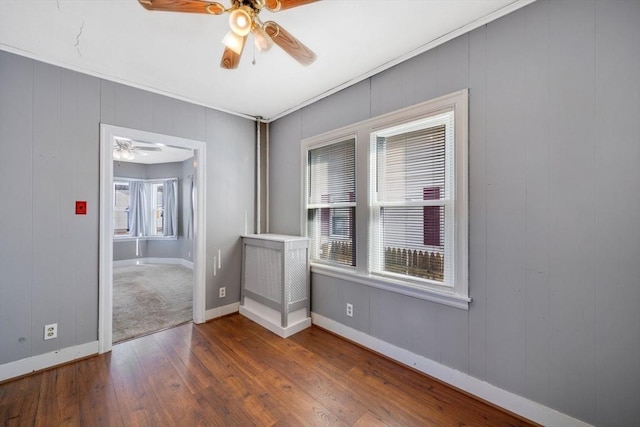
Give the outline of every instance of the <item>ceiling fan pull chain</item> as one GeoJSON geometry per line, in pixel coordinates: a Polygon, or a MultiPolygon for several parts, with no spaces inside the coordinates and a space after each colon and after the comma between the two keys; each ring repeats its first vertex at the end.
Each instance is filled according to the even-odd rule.
{"type": "Polygon", "coordinates": [[[253,58],[251,63],[255,66],[256,64],[256,47],[254,42],[253,45],[253,58]]]}

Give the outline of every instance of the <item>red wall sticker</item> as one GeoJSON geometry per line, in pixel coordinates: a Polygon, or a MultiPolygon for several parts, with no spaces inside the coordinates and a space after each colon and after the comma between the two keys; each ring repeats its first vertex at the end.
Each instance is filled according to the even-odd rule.
{"type": "Polygon", "coordinates": [[[76,214],[79,215],[86,215],[87,213],[87,202],[85,201],[76,201],[76,214]]]}

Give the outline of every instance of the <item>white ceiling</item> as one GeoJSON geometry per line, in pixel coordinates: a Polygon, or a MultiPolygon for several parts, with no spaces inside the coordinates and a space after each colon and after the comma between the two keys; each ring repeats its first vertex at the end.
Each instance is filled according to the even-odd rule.
{"type": "MultiPolygon", "coordinates": [[[[220,41],[228,30],[228,17],[197,14],[147,11],[134,0],[0,0],[0,49],[111,80],[236,114],[272,120],[472,29],[534,1],[526,0],[326,0],[275,13],[263,10],[260,16],[263,21],[274,20],[319,55],[314,64],[304,68],[275,45],[269,52],[255,54],[256,64],[251,65],[254,54],[253,43],[248,43],[237,70],[224,70],[219,67],[223,46],[220,41]]],[[[232,0],[220,0],[227,7],[232,0]]]]}
{"type": "Polygon", "coordinates": [[[152,143],[139,141],[133,141],[133,147],[139,147],[143,148],[142,150],[135,148],[132,153],[134,158],[130,160],[117,160],[120,162],[125,162],[147,164],[151,164],[177,162],[181,162],[194,156],[193,150],[156,143],[152,143]],[[143,149],[146,148],[159,148],[159,151],[148,151],[143,149]]]}

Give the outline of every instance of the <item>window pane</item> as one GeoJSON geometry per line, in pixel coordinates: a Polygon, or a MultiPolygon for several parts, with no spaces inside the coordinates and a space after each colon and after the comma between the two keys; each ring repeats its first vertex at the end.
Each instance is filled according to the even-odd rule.
{"type": "MultiPolygon", "coordinates": [[[[397,201],[426,200],[424,191],[425,187],[445,189],[445,124],[392,136],[377,138],[377,182],[378,201],[397,201]]],[[[445,192],[439,190],[437,199],[445,199],[445,192]]]]}
{"type": "Polygon", "coordinates": [[[154,194],[154,217],[155,227],[153,231],[155,235],[163,235],[164,218],[163,199],[163,192],[164,184],[153,184],[154,194]]]}
{"type": "Polygon", "coordinates": [[[374,270],[436,281],[443,285],[451,263],[451,244],[445,241],[448,237],[445,212],[445,205],[454,210],[451,190],[453,182],[453,133],[453,114],[447,112],[441,114],[380,131],[373,135],[375,182],[374,204],[380,203],[375,214],[378,219],[373,226],[373,236],[377,236],[372,246],[371,261],[374,270]]]}
{"type": "Polygon", "coordinates": [[[350,266],[355,266],[355,256],[356,254],[354,240],[355,232],[355,207],[349,207],[345,208],[320,208],[308,210],[308,236],[312,239],[311,252],[311,258],[318,260],[327,261],[350,266]]]}
{"type": "Polygon", "coordinates": [[[431,206],[429,207],[401,207],[381,208],[380,215],[380,256],[382,260],[382,270],[389,272],[434,280],[442,282],[445,262],[450,261],[445,259],[444,243],[445,223],[445,206],[431,206]],[[429,244],[438,242],[437,246],[429,244]]]}
{"type": "Polygon", "coordinates": [[[129,235],[129,183],[114,183],[114,206],[113,213],[114,235],[129,235]]]}
{"type": "Polygon", "coordinates": [[[128,183],[117,183],[113,185],[115,189],[114,198],[114,208],[119,209],[124,209],[128,207],[129,203],[129,187],[128,183]]]}
{"type": "Polygon", "coordinates": [[[309,185],[308,194],[308,203],[332,203],[351,202],[355,201],[355,139],[346,141],[310,150],[308,156],[308,181],[309,185]]]}
{"type": "Polygon", "coordinates": [[[311,239],[311,259],[351,266],[355,266],[355,188],[355,138],[345,141],[309,150],[308,155],[308,203],[322,206],[323,207],[308,209],[308,235],[311,239]],[[344,204],[340,207],[331,206],[338,203],[344,204]],[[343,206],[349,203],[353,206],[343,206]]]}

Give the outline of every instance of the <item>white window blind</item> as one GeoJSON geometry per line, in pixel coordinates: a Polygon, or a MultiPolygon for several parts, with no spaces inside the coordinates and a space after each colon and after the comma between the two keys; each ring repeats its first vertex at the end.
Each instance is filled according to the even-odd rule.
{"type": "Polygon", "coordinates": [[[114,195],[113,198],[114,203],[113,210],[113,221],[114,235],[119,236],[125,236],[129,234],[129,182],[113,182],[114,195]]]}
{"type": "Polygon", "coordinates": [[[308,150],[307,169],[307,198],[306,202],[307,216],[307,234],[311,239],[310,255],[313,260],[351,266],[355,265],[355,140],[354,138],[308,150]]]}
{"type": "Polygon", "coordinates": [[[440,285],[451,286],[454,213],[454,184],[453,111],[430,117],[373,133],[371,138],[374,163],[372,165],[372,235],[369,255],[372,272],[391,276],[398,275],[436,282],[440,285]]]}

